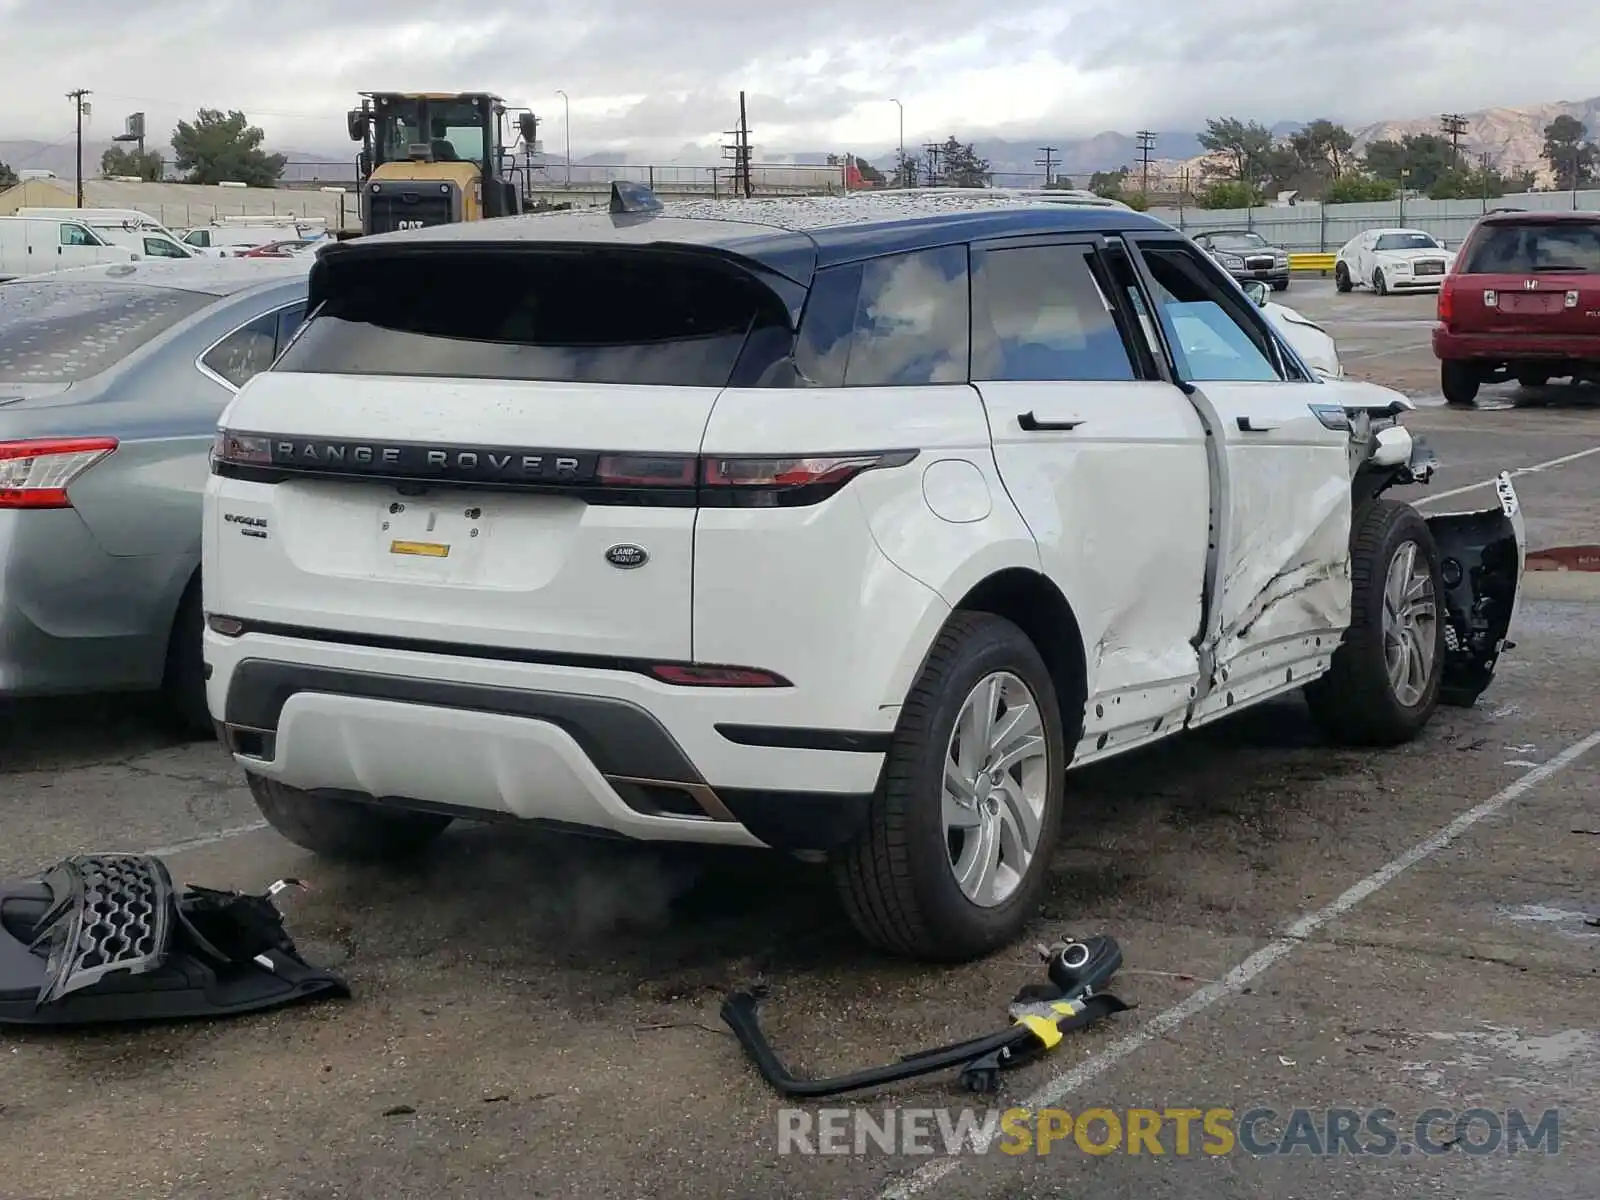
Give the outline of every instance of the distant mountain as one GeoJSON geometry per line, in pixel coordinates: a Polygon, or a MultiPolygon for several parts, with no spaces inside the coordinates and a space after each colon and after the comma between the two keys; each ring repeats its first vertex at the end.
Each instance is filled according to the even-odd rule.
{"type": "MultiPolygon", "coordinates": [[[[1542,185],[1551,183],[1552,175],[1542,156],[1545,127],[1558,116],[1571,116],[1587,126],[1591,141],[1600,141],[1600,96],[1580,101],[1563,101],[1518,108],[1494,108],[1466,114],[1467,128],[1461,141],[1462,151],[1473,156],[1487,154],[1496,168],[1504,172],[1532,170],[1542,185]]],[[[1439,132],[1439,117],[1384,121],[1352,130],[1358,150],[1375,140],[1397,140],[1407,135],[1439,132]]]]}

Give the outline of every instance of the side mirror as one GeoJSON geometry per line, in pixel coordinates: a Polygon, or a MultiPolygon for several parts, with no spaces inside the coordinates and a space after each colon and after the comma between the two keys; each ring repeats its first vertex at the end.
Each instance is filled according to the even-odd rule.
{"type": "Polygon", "coordinates": [[[1243,281],[1241,286],[1246,294],[1257,307],[1265,307],[1270,297],[1270,285],[1264,281],[1251,279],[1243,281]]]}
{"type": "Polygon", "coordinates": [[[364,139],[367,126],[366,113],[360,109],[347,110],[347,131],[351,140],[359,142],[364,139]]]}
{"type": "Polygon", "coordinates": [[[1374,449],[1369,462],[1376,466],[1398,466],[1408,463],[1412,456],[1414,447],[1412,438],[1408,430],[1397,425],[1380,430],[1376,435],[1374,449]]]}

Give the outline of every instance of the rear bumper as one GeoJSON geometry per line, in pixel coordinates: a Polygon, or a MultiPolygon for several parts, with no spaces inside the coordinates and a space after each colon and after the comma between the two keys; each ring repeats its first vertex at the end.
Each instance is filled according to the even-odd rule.
{"type": "Polygon", "coordinates": [[[888,731],[792,730],[758,724],[759,701],[747,690],[678,688],[621,672],[455,658],[254,634],[229,639],[207,631],[210,706],[226,745],[243,768],[297,788],[352,793],[399,805],[427,806],[468,815],[548,822],[641,839],[826,850],[848,841],[859,828],[886,755],[888,731]]]}
{"type": "Polygon", "coordinates": [[[1555,361],[1585,363],[1600,363],[1600,335],[1544,335],[1459,332],[1436,324],[1431,334],[1434,354],[1440,360],[1496,363],[1526,361],[1555,361]]]}

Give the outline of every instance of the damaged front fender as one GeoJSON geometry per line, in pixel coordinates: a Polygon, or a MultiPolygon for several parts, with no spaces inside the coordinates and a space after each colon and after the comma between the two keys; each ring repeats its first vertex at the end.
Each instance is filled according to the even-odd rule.
{"type": "Polygon", "coordinates": [[[1426,518],[1439,552],[1442,579],[1446,653],[1440,699],[1453,706],[1470,707],[1489,686],[1502,651],[1513,645],[1507,639],[1518,609],[1526,559],[1526,526],[1509,472],[1501,472],[1495,483],[1500,504],[1493,509],[1435,515],[1426,518]]]}

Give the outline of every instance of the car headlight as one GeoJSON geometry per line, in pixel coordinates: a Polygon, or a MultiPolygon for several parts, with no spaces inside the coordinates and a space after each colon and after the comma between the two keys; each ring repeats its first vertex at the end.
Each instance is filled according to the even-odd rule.
{"type": "Polygon", "coordinates": [[[1242,269],[1244,265],[1242,257],[1231,254],[1220,254],[1218,260],[1225,268],[1234,269],[1242,269]]]}
{"type": "Polygon", "coordinates": [[[1411,269],[1411,262],[1404,260],[1398,260],[1391,264],[1394,271],[1401,273],[1409,272],[1411,269]]]}
{"type": "Polygon", "coordinates": [[[1289,261],[1287,253],[1282,251],[1275,252],[1275,262],[1280,265],[1286,265],[1289,261]]]}

